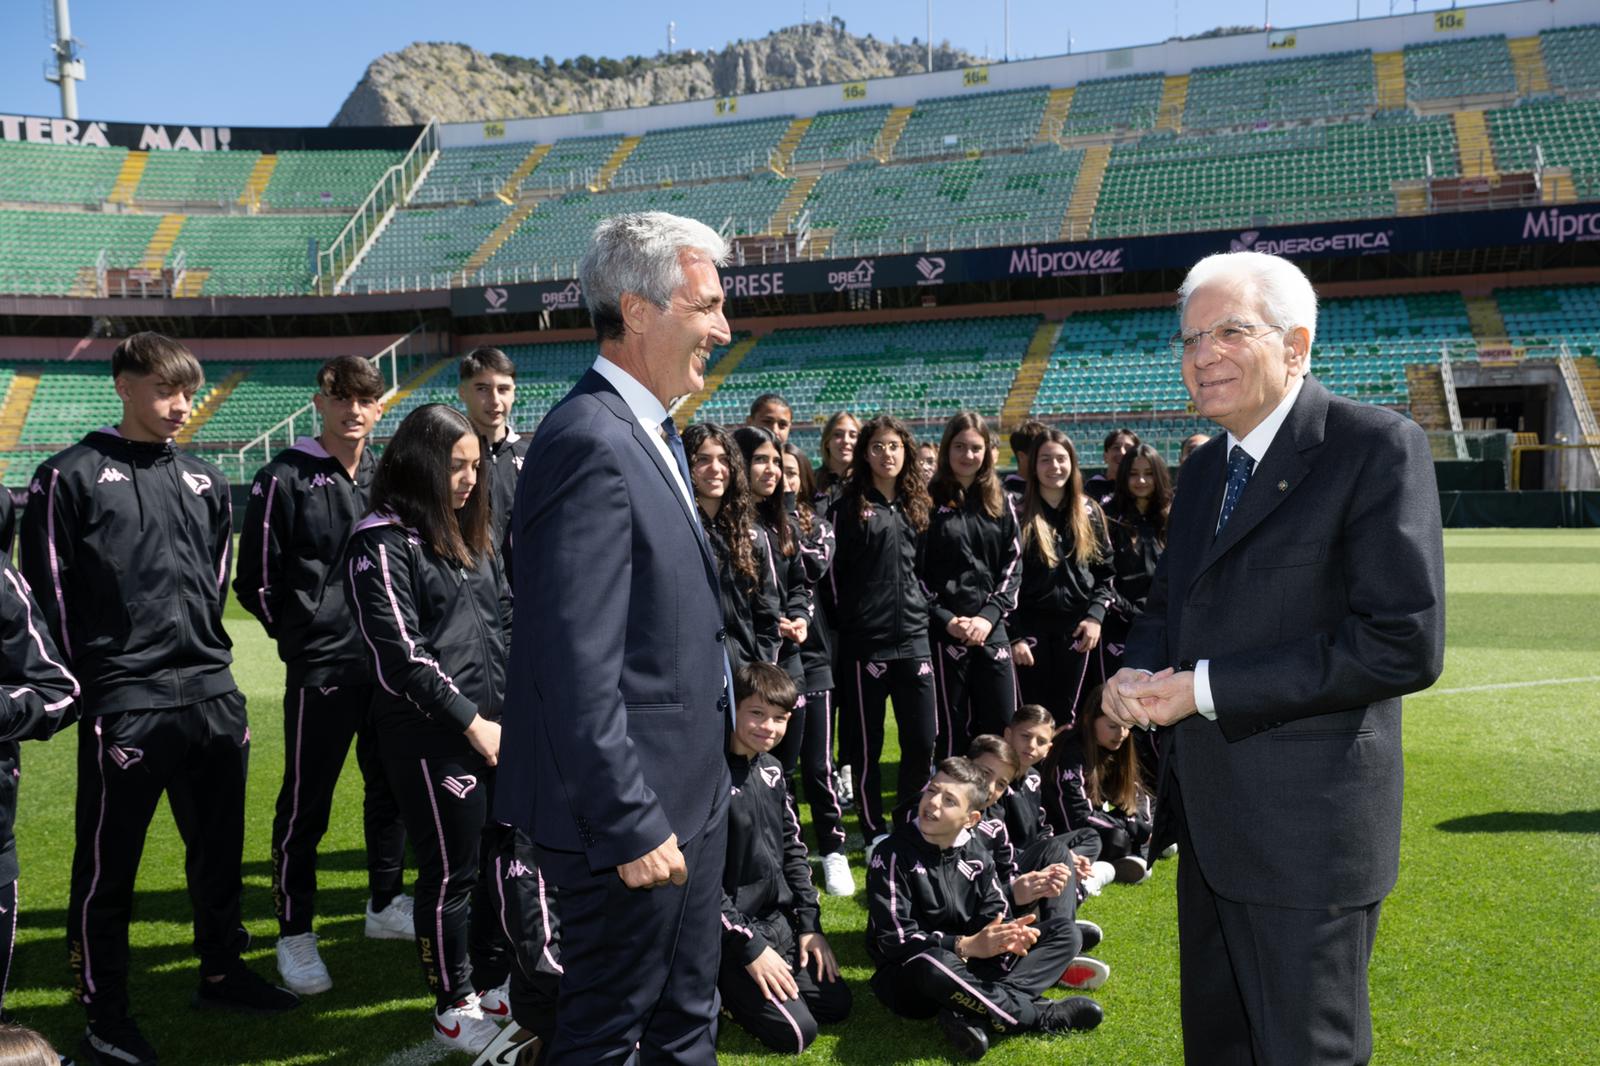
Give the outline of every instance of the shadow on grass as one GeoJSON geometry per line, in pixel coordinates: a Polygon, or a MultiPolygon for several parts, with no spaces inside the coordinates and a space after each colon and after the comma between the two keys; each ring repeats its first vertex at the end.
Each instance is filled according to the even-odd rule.
{"type": "Polygon", "coordinates": [[[1438,823],[1436,828],[1446,832],[1465,833],[1543,832],[1566,833],[1600,833],[1600,810],[1559,812],[1505,811],[1463,816],[1438,823]]]}

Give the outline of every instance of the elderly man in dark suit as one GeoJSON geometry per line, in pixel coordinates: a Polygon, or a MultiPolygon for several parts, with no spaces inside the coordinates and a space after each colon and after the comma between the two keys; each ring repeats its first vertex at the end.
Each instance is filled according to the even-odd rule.
{"type": "Polygon", "coordinates": [[[730,782],[722,747],[730,713],[716,568],[697,516],[682,444],[667,412],[672,400],[701,388],[709,353],[730,339],[717,266],[727,255],[726,243],[704,224],[660,212],[614,216],[599,225],[579,275],[600,342],[600,357],[538,429],[527,454],[515,504],[515,620],[496,812],[531,836],[544,875],[559,888],[562,974],[555,1032],[541,1061],[550,1064],[622,1063],[637,1053],[639,1063],[714,1063],[721,886],[730,782]]]}
{"type": "Polygon", "coordinates": [[[1109,715],[1133,727],[1170,726],[1163,735],[1156,843],[1177,841],[1182,1014],[1186,1060],[1204,1065],[1366,1063],[1372,1050],[1367,974],[1381,904],[1398,875],[1402,787],[1401,696],[1432,685],[1443,665],[1444,607],[1441,522],[1429,444],[1419,428],[1391,411],[1335,397],[1307,373],[1316,319],[1315,293],[1299,269],[1280,258],[1248,252],[1212,256],[1194,266],[1181,288],[1182,330],[1173,340],[1197,411],[1228,431],[1197,449],[1184,467],[1147,608],[1129,637],[1124,668],[1105,686],[1103,704],[1109,715]]]}

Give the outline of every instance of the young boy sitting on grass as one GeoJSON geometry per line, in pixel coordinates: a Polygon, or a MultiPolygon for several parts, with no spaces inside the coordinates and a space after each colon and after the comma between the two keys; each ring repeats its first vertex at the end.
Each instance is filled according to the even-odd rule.
{"type": "Polygon", "coordinates": [[[733,787],[728,816],[728,853],[723,878],[721,996],[733,1019],[773,1050],[801,1054],[816,1038],[819,1024],[843,1021],[851,1010],[851,993],[839,974],[838,962],[821,929],[817,893],[780,762],[769,753],[782,740],[799,694],[787,673],[770,663],[754,662],[735,671],[736,719],[727,754],[733,787]]]}
{"type": "Polygon", "coordinates": [[[958,1053],[975,1060],[987,1052],[991,1033],[1092,1030],[1102,1019],[1101,1007],[1084,996],[1052,1001],[1040,998],[1078,953],[1080,935],[1070,916],[1057,911],[1014,918],[988,849],[972,838],[990,790],[982,770],[963,757],[943,760],[925,789],[914,821],[895,820],[893,834],[874,851],[868,870],[868,951],[878,968],[872,980],[873,991],[891,1012],[910,1018],[937,1017],[942,1031],[958,1053]]]}
{"type": "MultiPolygon", "coordinates": [[[[1040,766],[1054,749],[1055,723],[1048,709],[1036,704],[1019,707],[1001,736],[1017,755],[1020,771],[1002,797],[1001,804],[1011,843],[1019,853],[1028,853],[1043,841],[1058,836],[1047,818],[1040,766]]],[[[1099,860],[1101,845],[1098,833],[1081,828],[1062,835],[1074,857],[1072,861],[1079,878],[1078,899],[1081,905],[1086,896],[1096,896],[1116,878],[1116,869],[1110,864],[1099,860]]],[[[1095,945],[1086,941],[1085,951],[1095,945]]]]}

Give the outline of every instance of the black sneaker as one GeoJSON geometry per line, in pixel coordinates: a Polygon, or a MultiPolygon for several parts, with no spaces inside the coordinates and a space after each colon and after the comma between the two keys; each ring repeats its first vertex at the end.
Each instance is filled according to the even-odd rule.
{"type": "Polygon", "coordinates": [[[1080,954],[1087,954],[1100,944],[1103,938],[1103,932],[1097,924],[1089,920],[1078,919],[1075,923],[1081,936],[1080,954]]]}
{"type": "Polygon", "coordinates": [[[1087,997],[1075,996],[1042,1003],[1039,1008],[1038,1027],[1041,1031],[1053,1033],[1072,1031],[1088,1031],[1098,1026],[1103,1019],[1103,1010],[1095,1001],[1087,997]]]}
{"type": "Polygon", "coordinates": [[[198,1008],[231,1010],[248,1013],[275,1014],[295,1008],[301,1003],[299,997],[288,990],[270,983],[256,974],[241,962],[237,962],[221,981],[202,980],[192,1002],[198,1008]]]}
{"type": "Polygon", "coordinates": [[[87,1066],[154,1066],[158,1061],[157,1052],[144,1038],[130,1018],[92,1022],[88,1025],[78,1047],[77,1056],[87,1066]]]}
{"type": "Polygon", "coordinates": [[[983,1058],[989,1047],[988,1036],[976,1021],[950,1009],[939,1011],[938,1023],[944,1035],[957,1054],[969,1060],[977,1060],[983,1058]]]}

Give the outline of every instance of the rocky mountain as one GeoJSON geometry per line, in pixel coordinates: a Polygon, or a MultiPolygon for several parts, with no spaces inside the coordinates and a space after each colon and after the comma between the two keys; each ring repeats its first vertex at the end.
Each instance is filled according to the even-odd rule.
{"type": "MultiPolygon", "coordinates": [[[[839,19],[783,28],[757,40],[735,42],[718,51],[613,59],[582,56],[561,61],[483,53],[461,44],[419,42],[373,61],[332,122],[336,126],[421,124],[431,117],[444,121],[472,121],[606,110],[922,72],[926,64],[925,46],[854,36],[839,19]]],[[[976,65],[980,59],[942,43],[933,50],[934,69],[944,70],[976,65]]]]}

